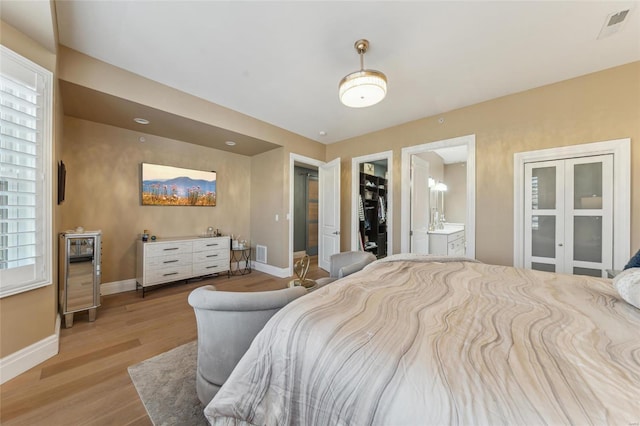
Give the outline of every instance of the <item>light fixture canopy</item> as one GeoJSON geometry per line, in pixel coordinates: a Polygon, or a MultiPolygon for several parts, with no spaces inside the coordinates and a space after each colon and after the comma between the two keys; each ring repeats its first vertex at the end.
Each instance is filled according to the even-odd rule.
{"type": "Polygon", "coordinates": [[[361,39],[355,42],[354,46],[360,57],[360,70],[349,74],[342,79],[339,84],[339,97],[342,103],[348,107],[359,108],[371,106],[376,104],[386,97],[387,87],[387,78],[382,72],[374,70],[364,70],[364,55],[369,47],[369,42],[365,39],[361,39]]]}

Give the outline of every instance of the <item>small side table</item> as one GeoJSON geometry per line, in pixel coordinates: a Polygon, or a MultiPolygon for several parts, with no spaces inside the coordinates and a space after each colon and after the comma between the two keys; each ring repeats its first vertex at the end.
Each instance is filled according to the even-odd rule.
{"type": "Polygon", "coordinates": [[[252,272],[251,263],[251,247],[246,247],[244,248],[234,248],[230,249],[231,251],[230,262],[229,275],[243,275],[248,274],[252,272]],[[244,261],[244,266],[240,265],[244,261]]]}

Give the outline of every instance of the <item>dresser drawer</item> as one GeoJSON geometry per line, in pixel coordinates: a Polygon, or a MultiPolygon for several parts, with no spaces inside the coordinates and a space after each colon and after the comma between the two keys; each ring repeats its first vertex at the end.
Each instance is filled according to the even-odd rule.
{"type": "Polygon", "coordinates": [[[147,243],[146,250],[146,257],[153,257],[171,255],[184,254],[188,254],[192,253],[193,247],[192,242],[183,242],[178,241],[178,242],[149,243],[147,243]]]}
{"type": "Polygon", "coordinates": [[[207,262],[220,261],[224,261],[229,262],[229,249],[218,249],[216,250],[212,250],[197,252],[193,253],[193,262],[196,263],[207,262]]]}
{"type": "Polygon", "coordinates": [[[193,266],[193,274],[194,276],[225,272],[229,270],[229,262],[227,258],[226,260],[208,261],[209,262],[195,263],[193,266]]]}
{"type": "Polygon", "coordinates": [[[448,242],[450,243],[464,238],[464,230],[462,230],[448,235],[447,238],[448,242]]]}
{"type": "Polygon", "coordinates": [[[172,253],[161,256],[149,257],[145,264],[145,271],[148,272],[152,271],[154,269],[163,269],[161,268],[189,265],[192,263],[192,254],[179,254],[172,253]]]}
{"type": "Polygon", "coordinates": [[[228,251],[230,247],[229,238],[206,238],[193,242],[193,253],[213,250],[223,250],[228,251]]]}
{"type": "Polygon", "coordinates": [[[176,266],[168,267],[160,269],[149,269],[145,275],[145,285],[149,285],[179,280],[189,278],[192,276],[192,267],[189,263],[188,265],[176,266]]]}
{"type": "Polygon", "coordinates": [[[448,243],[448,255],[457,256],[464,256],[465,252],[465,240],[462,238],[458,238],[457,240],[448,243]]]}

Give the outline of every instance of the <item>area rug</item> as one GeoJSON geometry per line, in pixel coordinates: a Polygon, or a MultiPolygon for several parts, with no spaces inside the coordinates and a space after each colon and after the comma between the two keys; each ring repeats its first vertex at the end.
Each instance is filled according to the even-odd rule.
{"type": "Polygon", "coordinates": [[[129,367],[128,372],[152,422],[156,426],[165,426],[182,425],[191,426],[208,425],[203,413],[204,407],[197,397],[195,381],[196,376],[197,342],[193,341],[129,367]]]}

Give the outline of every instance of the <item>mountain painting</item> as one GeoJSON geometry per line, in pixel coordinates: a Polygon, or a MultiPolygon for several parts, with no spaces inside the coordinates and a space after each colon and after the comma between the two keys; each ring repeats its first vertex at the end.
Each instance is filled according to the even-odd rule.
{"type": "Polygon", "coordinates": [[[142,163],[142,205],[181,206],[216,206],[216,172],[201,171],[154,164],[142,163]]]}

